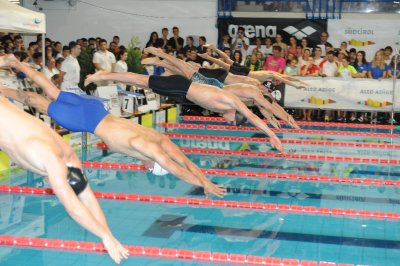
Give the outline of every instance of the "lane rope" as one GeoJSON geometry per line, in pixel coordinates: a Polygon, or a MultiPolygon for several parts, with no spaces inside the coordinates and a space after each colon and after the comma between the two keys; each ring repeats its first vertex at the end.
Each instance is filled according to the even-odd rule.
{"type": "MultiPolygon", "coordinates": [[[[345,136],[356,136],[371,137],[394,138],[398,138],[399,134],[380,133],[362,132],[349,132],[345,131],[323,130],[316,130],[294,129],[279,129],[271,128],[272,131],[278,133],[306,134],[328,135],[345,136]]],[[[168,128],[191,129],[199,129],[233,131],[261,131],[257,128],[252,126],[236,126],[214,125],[191,124],[169,123],[163,122],[165,123],[160,123],[161,127],[168,128]]]]}
{"type": "MultiPolygon", "coordinates": [[[[353,266],[353,264],[347,264],[321,261],[303,260],[288,258],[266,257],[231,253],[184,249],[165,248],[154,246],[134,246],[124,245],[129,251],[130,256],[155,258],[169,260],[181,260],[214,263],[235,264],[246,265],[287,266],[353,266]]],[[[92,253],[106,253],[107,251],[102,243],[57,239],[35,238],[31,237],[4,235],[0,235],[0,245],[5,246],[27,248],[31,249],[36,248],[48,250],[58,250],[79,252],[92,253]]]]}
{"type": "MultiPolygon", "coordinates": [[[[192,206],[200,206],[208,208],[218,208],[241,209],[268,212],[274,212],[294,214],[301,214],[338,217],[350,218],[371,219],[393,221],[400,221],[400,213],[396,212],[390,212],[337,208],[333,208],[309,206],[282,204],[238,201],[216,200],[198,198],[180,197],[156,195],[130,194],[124,193],[102,192],[94,192],[95,197],[99,199],[116,200],[123,200],[135,202],[143,202],[161,204],[192,206]]],[[[0,185],[0,192],[18,194],[43,195],[54,195],[53,190],[49,188],[39,188],[19,186],[12,186],[0,185]]]]}
{"type": "MultiPolygon", "coordinates": [[[[377,125],[369,124],[347,123],[327,122],[323,122],[301,121],[296,121],[297,124],[301,126],[301,125],[306,126],[313,126],[336,127],[359,128],[385,129],[390,130],[397,128],[393,125],[377,125]]],[[[226,123],[225,119],[221,117],[217,117],[197,116],[183,116],[183,120],[185,121],[189,121],[212,122],[222,122],[226,123]]],[[[280,124],[286,124],[286,122],[279,120],[280,124]]],[[[262,120],[268,124],[268,120],[264,119],[262,120]]]]}

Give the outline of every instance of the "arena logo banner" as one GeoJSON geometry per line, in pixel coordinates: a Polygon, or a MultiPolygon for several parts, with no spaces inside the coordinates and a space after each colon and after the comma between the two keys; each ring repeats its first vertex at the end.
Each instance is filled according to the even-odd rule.
{"type": "Polygon", "coordinates": [[[400,102],[400,98],[396,95],[400,95],[400,83],[396,83],[395,97],[392,96],[393,88],[393,81],[389,80],[353,79],[348,80],[341,78],[301,78],[309,85],[307,88],[299,90],[289,85],[285,86],[286,92],[285,103],[285,107],[317,109],[349,110],[370,111],[389,112],[393,109],[399,112],[400,102]],[[393,98],[395,101],[393,104],[393,98]]]}
{"type": "Polygon", "coordinates": [[[318,20],[296,19],[290,18],[286,19],[276,18],[229,18],[227,19],[218,19],[218,27],[219,41],[222,41],[222,36],[228,34],[232,38],[236,37],[240,26],[245,29],[245,36],[250,39],[250,44],[254,45],[257,37],[264,38],[268,37],[275,38],[278,33],[282,35],[284,42],[288,43],[291,36],[295,36],[299,40],[306,36],[310,43],[318,42],[321,31],[326,31],[327,27],[327,20],[318,20]]]}
{"type": "Polygon", "coordinates": [[[367,60],[371,61],[376,51],[387,46],[391,46],[393,50],[400,49],[400,29],[398,26],[398,20],[390,19],[381,19],[377,20],[367,19],[343,19],[339,20],[330,20],[328,24],[328,31],[333,38],[328,39],[334,47],[340,47],[340,43],[344,41],[348,44],[348,49],[353,48],[365,51],[367,56],[367,60]]]}

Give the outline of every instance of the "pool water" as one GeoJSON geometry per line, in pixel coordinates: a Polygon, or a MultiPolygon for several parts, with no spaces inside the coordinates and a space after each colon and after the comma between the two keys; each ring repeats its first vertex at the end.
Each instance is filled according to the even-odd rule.
{"type": "MultiPolygon", "coordinates": [[[[218,207],[175,205],[114,200],[99,200],[112,232],[123,244],[253,255],[267,257],[289,258],[361,265],[400,265],[400,221],[395,220],[298,213],[260,211],[248,209],[237,209],[218,207]]],[[[398,186],[393,186],[290,180],[227,175],[208,175],[212,181],[224,185],[229,193],[223,200],[282,204],[389,212],[398,212],[400,205],[400,191],[398,186]]],[[[82,228],[69,217],[55,196],[34,196],[0,193],[0,234],[70,240],[99,242],[98,238],[82,228]]],[[[317,176],[334,176],[350,178],[369,178],[379,180],[399,180],[400,166],[391,164],[367,164],[329,160],[306,160],[268,157],[232,156],[187,154],[201,168],[317,176]]],[[[85,172],[94,191],[201,198],[205,197],[202,189],[182,181],[171,175],[155,176],[144,171],[101,170],[87,168],[85,172]]],[[[45,250],[0,246],[0,265],[113,265],[112,260],[105,254],[92,254],[59,250],[45,250]]],[[[285,150],[290,154],[315,154],[367,158],[398,159],[399,151],[387,148],[343,147],[318,145],[284,144],[285,150]]],[[[398,144],[398,138],[382,137],[330,135],[332,131],[371,133],[399,133],[384,129],[307,126],[302,128],[325,131],[320,135],[309,135],[290,133],[278,134],[285,139],[322,139],[330,141],[398,144]]],[[[250,142],[183,139],[172,139],[179,147],[233,150],[246,150],[277,153],[265,142],[250,142]]],[[[0,184],[39,187],[49,186],[44,178],[24,171],[14,171],[10,176],[1,178],[0,184]]],[[[230,136],[264,137],[257,131],[166,129],[159,129],[164,132],[171,133],[230,136]]],[[[209,263],[138,257],[131,256],[128,260],[123,261],[121,265],[209,265],[209,263]]],[[[122,155],[91,148],[85,154],[87,160],[108,162],[139,163],[134,159],[122,155]]],[[[181,121],[181,123],[197,123],[201,122],[181,121]]]]}

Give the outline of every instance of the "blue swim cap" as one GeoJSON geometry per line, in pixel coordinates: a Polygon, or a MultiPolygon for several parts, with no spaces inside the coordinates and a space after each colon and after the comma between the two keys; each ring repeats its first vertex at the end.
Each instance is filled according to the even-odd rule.
{"type": "Polygon", "coordinates": [[[17,77],[21,79],[25,79],[26,78],[26,74],[25,73],[21,71],[21,73],[20,71],[17,75],[17,77]]]}

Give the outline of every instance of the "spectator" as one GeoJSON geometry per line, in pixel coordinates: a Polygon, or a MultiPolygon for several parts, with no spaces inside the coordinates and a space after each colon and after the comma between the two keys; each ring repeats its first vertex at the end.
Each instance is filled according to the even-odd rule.
{"type": "Polygon", "coordinates": [[[114,56],[119,53],[118,48],[117,43],[116,43],[112,41],[111,43],[110,41],[109,50],[110,52],[114,54],[114,56]]]}
{"type": "Polygon", "coordinates": [[[383,55],[383,59],[385,62],[385,64],[389,65],[391,61],[391,56],[393,52],[393,48],[390,46],[386,46],[388,47],[385,47],[383,55]]]}
{"type": "Polygon", "coordinates": [[[243,66],[244,64],[243,56],[240,50],[236,50],[234,53],[233,58],[234,64],[243,66]]]}
{"type": "MultiPolygon", "coordinates": [[[[301,67],[300,71],[302,76],[318,76],[319,72],[319,70],[318,66],[314,64],[313,57],[310,56],[308,59],[307,63],[301,67]]],[[[312,117],[312,110],[310,109],[304,109],[302,110],[303,114],[303,120],[311,121],[312,120],[311,115],[312,117]]]]}
{"type": "Polygon", "coordinates": [[[116,61],[114,54],[108,51],[107,48],[107,42],[104,38],[99,41],[99,51],[96,52],[93,57],[93,61],[96,71],[104,70],[108,72],[114,72],[115,65],[116,61]]]}
{"type": "Polygon", "coordinates": [[[207,48],[203,47],[206,43],[206,40],[205,36],[200,36],[199,39],[199,45],[197,49],[198,49],[198,53],[205,53],[207,50],[207,48]]]}
{"type": "Polygon", "coordinates": [[[83,49],[87,49],[89,45],[89,43],[87,39],[88,38],[81,38],[82,42],[82,44],[81,48],[83,49]]]}
{"type": "Polygon", "coordinates": [[[59,74],[59,70],[56,67],[56,60],[52,57],[51,57],[47,59],[46,64],[43,70],[43,72],[48,79],[51,79],[54,75],[59,74]]]}
{"type": "Polygon", "coordinates": [[[65,60],[70,54],[70,51],[69,46],[63,46],[62,52],[62,56],[65,60]]]}
{"type": "Polygon", "coordinates": [[[238,30],[237,35],[234,39],[233,37],[231,49],[235,51],[239,49],[243,57],[247,55],[247,51],[249,47],[249,40],[245,35],[245,30],[243,27],[239,27],[238,30]]]}
{"type": "Polygon", "coordinates": [[[282,52],[282,48],[279,46],[273,46],[273,55],[268,56],[265,60],[264,64],[264,68],[265,70],[274,71],[279,73],[282,74],[285,67],[286,66],[285,59],[281,56],[282,52]]]}
{"type": "Polygon", "coordinates": [[[259,37],[258,36],[255,40],[256,47],[252,50],[254,51],[254,49],[258,49],[256,50],[261,51],[262,49],[262,39],[259,37]]]}
{"type": "Polygon", "coordinates": [[[395,56],[393,56],[390,62],[389,66],[388,73],[387,72],[389,78],[394,79],[398,79],[400,78],[400,74],[399,67],[400,69],[400,64],[399,60],[397,63],[396,70],[395,72],[395,56]]]}
{"type": "Polygon", "coordinates": [[[357,73],[355,77],[360,78],[365,78],[367,77],[368,67],[368,63],[365,58],[366,56],[364,51],[358,51],[356,55],[356,61],[352,64],[355,69],[356,69],[357,73]]]}
{"type": "MultiPolygon", "coordinates": [[[[224,48],[223,52],[229,57],[227,58],[232,58],[232,53],[230,48],[224,48]]],[[[229,64],[229,62],[224,61],[224,58],[221,58],[224,62],[229,64]]]]}
{"type": "Polygon", "coordinates": [[[171,37],[168,41],[168,42],[167,46],[174,51],[176,51],[182,49],[184,45],[184,40],[179,35],[179,28],[175,26],[173,28],[173,37],[171,37]]]}
{"type": "Polygon", "coordinates": [[[32,66],[38,71],[41,71],[43,66],[41,65],[43,64],[42,53],[40,52],[36,52],[35,54],[34,52],[33,58],[33,62],[32,66]]]}
{"type": "Polygon", "coordinates": [[[6,54],[5,51],[4,47],[0,45],[0,56],[4,56],[6,54]]]}
{"type": "Polygon", "coordinates": [[[21,35],[16,35],[14,38],[14,42],[13,40],[15,51],[24,51],[24,43],[22,38],[21,35]]]}
{"type": "Polygon", "coordinates": [[[314,65],[315,63],[318,67],[323,60],[323,58],[321,56],[321,49],[320,47],[316,47],[314,50],[314,65]]]}
{"type": "Polygon", "coordinates": [[[73,41],[69,43],[70,56],[66,57],[61,66],[60,77],[61,89],[64,90],[71,88],[77,88],[80,80],[80,66],[77,59],[76,58],[80,55],[81,51],[81,47],[77,43],[73,41]]]}
{"type": "Polygon", "coordinates": [[[56,74],[52,76],[51,79],[50,79],[53,84],[59,89],[60,89],[60,84],[61,86],[60,82],[60,78],[59,74],[56,74]]]}
{"type": "Polygon", "coordinates": [[[128,58],[128,54],[126,50],[120,50],[118,54],[117,55],[117,59],[118,61],[116,62],[114,72],[119,72],[117,73],[126,72],[128,71],[128,67],[126,62],[128,58]]]}
{"type": "Polygon", "coordinates": [[[56,55],[56,53],[53,47],[54,46],[49,45],[47,47],[46,45],[45,56],[46,60],[50,58],[54,58],[56,55]]]}
{"type": "Polygon", "coordinates": [[[246,60],[245,66],[252,71],[256,71],[261,70],[262,65],[261,61],[258,60],[257,55],[257,49],[255,54],[254,52],[250,57],[250,59],[246,60]]]}
{"type": "Polygon", "coordinates": [[[61,72],[61,67],[64,60],[64,59],[65,58],[61,57],[57,59],[56,58],[56,62],[55,65],[58,71],[61,72]]]}
{"type": "Polygon", "coordinates": [[[299,66],[301,69],[304,65],[308,64],[308,59],[311,55],[311,51],[307,48],[305,49],[303,49],[303,53],[301,57],[300,57],[298,61],[299,61],[299,66]]]}
{"type": "Polygon", "coordinates": [[[321,33],[320,38],[320,42],[316,44],[314,48],[317,47],[321,47],[321,57],[325,57],[327,53],[327,51],[326,47],[328,43],[331,46],[329,47],[334,47],[328,41],[329,36],[328,32],[325,31],[321,33]]]}
{"type": "Polygon", "coordinates": [[[292,36],[291,36],[289,40],[289,43],[287,52],[286,56],[287,58],[288,54],[291,54],[297,56],[297,48],[298,46],[296,37],[292,36]]]}
{"type": "Polygon", "coordinates": [[[229,48],[230,50],[231,46],[231,39],[229,35],[227,34],[226,34],[222,36],[222,40],[221,41],[218,45],[218,49],[220,50],[224,50],[224,48],[229,48]]]}
{"type": "Polygon", "coordinates": [[[262,48],[261,51],[263,54],[265,58],[269,56],[270,55],[272,55],[272,39],[270,37],[266,37],[265,42],[265,48],[262,48]]]}
{"type": "Polygon", "coordinates": [[[381,51],[377,51],[375,54],[373,61],[369,64],[368,69],[368,78],[373,79],[379,79],[379,80],[383,79],[387,77],[387,74],[388,66],[385,64],[383,52],[381,51]]]}
{"type": "Polygon", "coordinates": [[[306,37],[303,37],[300,44],[301,45],[301,49],[303,50],[305,49],[309,49],[311,53],[313,50],[309,45],[308,40],[306,37]]]}
{"type": "Polygon", "coordinates": [[[185,55],[185,57],[188,57],[188,53],[190,53],[191,48],[195,46],[193,44],[194,40],[192,36],[188,36],[186,39],[186,44],[183,48],[183,52],[185,55]]]}
{"type": "Polygon", "coordinates": [[[112,40],[116,45],[118,48],[120,41],[120,40],[119,36],[113,36],[113,40],[112,40]]]}
{"type": "Polygon", "coordinates": [[[203,64],[204,59],[200,57],[197,55],[198,51],[196,47],[192,46],[194,47],[190,48],[190,52],[188,58],[187,57],[186,62],[192,61],[193,62],[197,63],[201,65],[203,64]]]}
{"type": "Polygon", "coordinates": [[[349,56],[344,56],[344,57],[341,61],[341,63],[338,69],[338,77],[343,77],[341,78],[348,79],[355,78],[357,75],[357,70],[351,65],[350,64],[350,60],[349,56]]]}
{"type": "Polygon", "coordinates": [[[287,44],[283,42],[283,39],[281,34],[276,34],[276,42],[272,45],[275,46],[280,46],[282,50],[281,51],[281,56],[284,57],[288,54],[287,53],[288,48],[287,44]]]}
{"type": "Polygon", "coordinates": [[[159,40],[158,33],[154,31],[154,32],[151,33],[148,41],[145,46],[146,48],[151,46],[154,47],[160,47],[160,43],[161,44],[159,40]]]}
{"type": "Polygon", "coordinates": [[[54,46],[54,50],[56,54],[55,59],[57,59],[61,57],[62,57],[62,46],[61,42],[57,41],[58,42],[55,42],[54,46]]]}
{"type": "Polygon", "coordinates": [[[335,77],[337,74],[337,72],[339,65],[337,61],[335,61],[334,53],[333,51],[329,51],[326,57],[320,64],[319,69],[320,67],[320,75],[323,77],[335,77]]]}
{"type": "Polygon", "coordinates": [[[355,48],[351,48],[349,51],[349,56],[350,64],[353,65],[354,65],[354,64],[356,60],[357,53],[355,48]]]}
{"type": "Polygon", "coordinates": [[[168,32],[169,34],[168,28],[163,28],[162,31],[162,38],[159,39],[159,44],[162,49],[166,51],[168,49],[167,45],[168,47],[168,32]]]}
{"type": "Polygon", "coordinates": [[[284,74],[290,76],[299,76],[300,74],[300,69],[298,65],[298,59],[295,57],[289,61],[287,66],[285,67],[284,74]]]}
{"type": "Polygon", "coordinates": [[[347,49],[347,42],[343,41],[342,43],[341,41],[340,47],[338,51],[340,54],[340,52],[344,53],[345,56],[348,56],[349,55],[349,51],[347,49]]]}

